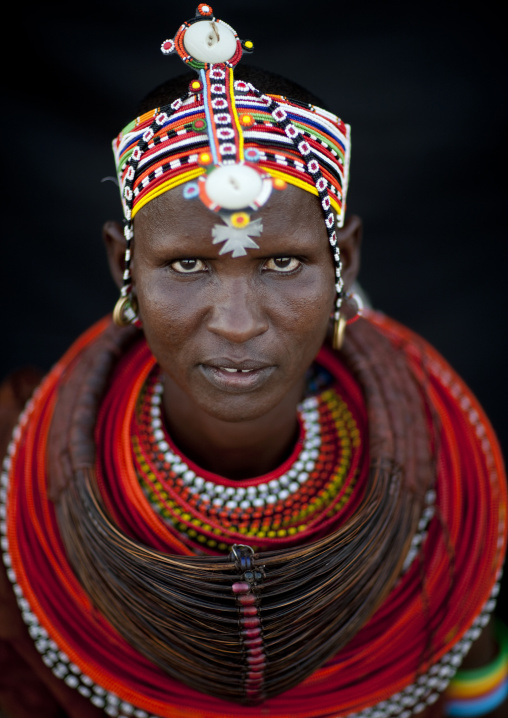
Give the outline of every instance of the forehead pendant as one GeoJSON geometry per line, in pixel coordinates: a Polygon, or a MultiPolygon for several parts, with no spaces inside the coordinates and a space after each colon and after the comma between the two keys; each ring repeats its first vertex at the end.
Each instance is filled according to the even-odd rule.
{"type": "Polygon", "coordinates": [[[195,19],[182,24],[174,38],[162,43],[161,49],[164,54],[175,53],[198,73],[199,79],[191,83],[189,92],[201,95],[206,119],[202,124],[207,133],[210,151],[201,153],[197,161],[205,171],[198,179],[185,185],[183,192],[185,198],[190,199],[197,197],[211,210],[217,212],[224,223],[214,225],[212,232],[214,245],[222,243],[220,254],[231,252],[233,257],[244,256],[249,248],[259,248],[253,238],[261,235],[263,227],[261,219],[251,220],[251,214],[264,205],[270,196],[273,185],[271,176],[257,165],[259,153],[252,149],[244,150],[242,127],[235,103],[235,87],[249,89],[245,83],[235,83],[233,69],[242,57],[243,52],[253,50],[253,44],[249,41],[241,42],[236,33],[228,24],[215,18],[210,4],[199,4],[195,19]]]}

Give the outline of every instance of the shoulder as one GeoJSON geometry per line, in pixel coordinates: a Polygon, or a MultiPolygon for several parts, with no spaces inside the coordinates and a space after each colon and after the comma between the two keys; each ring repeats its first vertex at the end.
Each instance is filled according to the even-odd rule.
{"type": "Polygon", "coordinates": [[[12,431],[22,410],[41,380],[43,375],[40,371],[33,367],[26,367],[21,369],[16,370],[7,376],[0,384],[0,454],[4,456],[9,442],[12,431]]]}
{"type": "MultiPolygon", "coordinates": [[[[13,372],[4,379],[0,386],[0,453],[2,457],[6,454],[7,447],[11,437],[13,429],[23,408],[40,382],[43,374],[35,368],[27,367],[13,372]]],[[[11,638],[18,630],[22,631],[22,626],[17,608],[2,564],[0,564],[0,638],[11,638]]]]}

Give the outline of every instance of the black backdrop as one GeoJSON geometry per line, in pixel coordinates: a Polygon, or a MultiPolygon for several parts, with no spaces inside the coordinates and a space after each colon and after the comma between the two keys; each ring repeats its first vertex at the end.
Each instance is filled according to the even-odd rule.
{"type": "MultiPolygon", "coordinates": [[[[505,40],[500,19],[488,4],[478,3],[473,13],[450,3],[335,3],[313,0],[304,6],[292,2],[216,0],[214,12],[235,27],[242,38],[255,41],[256,51],[245,61],[280,72],[309,87],[352,127],[353,147],[348,210],[362,215],[365,225],[363,262],[360,278],[374,305],[415,329],[433,343],[468,382],[485,407],[507,451],[508,437],[506,420],[507,302],[504,168],[506,164],[505,40]]],[[[100,179],[114,173],[109,141],[133,117],[135,102],[157,84],[184,69],[179,59],[160,54],[160,42],[173,35],[183,19],[193,16],[197,2],[125,1],[107,3],[12,3],[3,28],[3,98],[2,127],[3,181],[1,283],[4,330],[0,374],[30,362],[46,370],[88,324],[111,310],[117,295],[104,262],[100,226],[106,218],[121,218],[116,186],[100,179]]]]}

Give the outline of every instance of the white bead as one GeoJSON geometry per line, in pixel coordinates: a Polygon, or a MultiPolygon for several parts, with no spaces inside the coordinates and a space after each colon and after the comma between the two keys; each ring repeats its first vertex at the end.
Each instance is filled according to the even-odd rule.
{"type": "Polygon", "coordinates": [[[67,668],[64,664],[58,663],[54,666],[53,671],[54,675],[55,675],[59,678],[63,679],[67,674],[68,673],[67,668]]]}
{"type": "Polygon", "coordinates": [[[254,168],[241,164],[233,164],[218,166],[209,174],[205,182],[206,192],[211,201],[224,209],[237,210],[248,207],[261,195],[263,188],[263,181],[261,176],[254,168]]]}
{"type": "Polygon", "coordinates": [[[232,30],[227,26],[219,21],[202,20],[194,23],[186,30],[183,39],[183,43],[186,51],[195,59],[201,62],[212,63],[220,63],[228,61],[235,53],[237,45],[235,36],[232,30]]]}
{"type": "Polygon", "coordinates": [[[277,496],[271,494],[266,497],[266,502],[269,504],[275,504],[277,501],[277,496]]]}

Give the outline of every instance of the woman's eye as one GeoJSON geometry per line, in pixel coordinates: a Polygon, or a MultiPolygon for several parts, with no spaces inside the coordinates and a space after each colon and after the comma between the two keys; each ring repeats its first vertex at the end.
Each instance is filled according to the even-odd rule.
{"type": "Polygon", "coordinates": [[[275,258],[271,258],[266,261],[264,268],[272,271],[283,272],[291,272],[295,270],[300,266],[301,262],[294,257],[277,257],[275,258]]]}
{"type": "Polygon", "coordinates": [[[173,270],[180,273],[194,273],[206,270],[206,265],[202,260],[193,258],[187,258],[174,261],[170,265],[173,270]]]}

